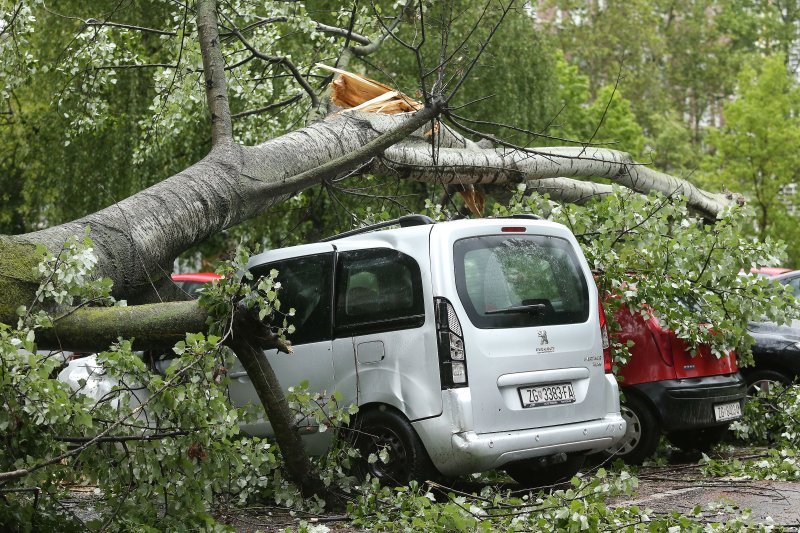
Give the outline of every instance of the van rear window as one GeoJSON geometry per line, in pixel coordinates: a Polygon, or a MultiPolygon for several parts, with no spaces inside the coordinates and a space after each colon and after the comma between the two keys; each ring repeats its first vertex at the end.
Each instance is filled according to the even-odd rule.
{"type": "Polygon", "coordinates": [[[587,282],[570,243],[562,238],[537,235],[493,235],[460,239],[454,243],[454,260],[457,291],[471,321],[478,328],[507,328],[579,323],[585,322],[589,316],[589,295],[587,282]]]}

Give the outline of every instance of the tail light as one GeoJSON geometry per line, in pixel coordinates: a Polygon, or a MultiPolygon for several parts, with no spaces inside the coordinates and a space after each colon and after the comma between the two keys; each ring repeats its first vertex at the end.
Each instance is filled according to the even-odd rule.
{"type": "Polygon", "coordinates": [[[612,361],[609,337],[605,312],[601,301],[598,301],[599,309],[599,320],[601,335],[603,353],[604,369],[606,373],[612,373],[612,361]]]}
{"type": "Polygon", "coordinates": [[[446,298],[435,298],[434,302],[436,321],[438,349],[442,389],[461,387],[466,387],[468,383],[465,348],[461,326],[452,304],[446,298]]]}

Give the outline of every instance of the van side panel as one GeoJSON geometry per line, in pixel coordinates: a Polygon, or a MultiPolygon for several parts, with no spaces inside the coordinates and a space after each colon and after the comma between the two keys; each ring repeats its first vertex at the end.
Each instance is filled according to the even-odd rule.
{"type": "Polygon", "coordinates": [[[424,323],[418,327],[344,337],[338,334],[333,342],[334,388],[343,393],[345,404],[353,403],[360,405],[382,403],[395,407],[411,421],[442,414],[442,401],[435,327],[430,260],[428,252],[429,228],[413,228],[399,231],[400,239],[388,232],[382,232],[379,239],[369,235],[348,238],[335,242],[338,253],[375,248],[386,248],[398,251],[414,259],[419,264],[424,305],[424,323]]]}
{"type": "MultiPolygon", "coordinates": [[[[356,351],[357,378],[356,383],[358,404],[384,403],[395,407],[410,420],[414,420],[439,415],[442,408],[438,363],[426,354],[425,350],[420,349],[422,345],[435,344],[435,339],[429,327],[359,336],[356,343],[356,349],[362,344],[383,341],[386,355],[380,361],[361,362],[356,351]]],[[[350,361],[352,366],[353,362],[352,355],[350,361]]]]}

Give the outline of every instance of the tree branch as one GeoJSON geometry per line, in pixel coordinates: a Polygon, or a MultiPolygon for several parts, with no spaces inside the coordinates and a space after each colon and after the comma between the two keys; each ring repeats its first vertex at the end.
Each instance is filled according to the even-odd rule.
{"type": "Polygon", "coordinates": [[[326,33],[340,37],[348,38],[352,41],[368,47],[374,44],[373,40],[363,35],[353,32],[348,29],[332,26],[318,22],[315,22],[317,30],[326,33]]]}
{"type": "Polygon", "coordinates": [[[177,32],[168,31],[157,29],[128,24],[118,23],[107,21],[102,21],[91,18],[84,21],[87,26],[105,27],[104,26],[121,28],[146,33],[151,33],[170,36],[177,36],[177,32]]]}
{"type": "MultiPolygon", "coordinates": [[[[381,23],[384,27],[384,31],[379,37],[372,41],[362,42],[362,46],[350,48],[353,54],[358,57],[364,57],[377,51],[388,36],[392,35],[409,8],[414,4],[414,0],[407,0],[400,11],[388,26],[381,23]]],[[[360,42],[355,36],[355,34],[349,33],[349,39],[360,42]]]]}
{"type": "Polygon", "coordinates": [[[572,179],[568,178],[559,177],[557,178],[548,178],[526,181],[526,194],[534,193],[543,194],[548,194],[550,199],[564,203],[570,203],[581,205],[593,200],[602,198],[613,193],[613,189],[610,185],[572,179]]]}
{"type": "Polygon", "coordinates": [[[658,191],[666,195],[677,193],[686,197],[689,206],[707,219],[714,221],[722,209],[738,200],[734,198],[701,190],[685,180],[662,173],[637,163],[626,153],[607,149],[570,147],[550,148],[540,148],[533,150],[464,150],[442,147],[437,149],[435,165],[430,145],[416,141],[408,141],[386,150],[380,162],[392,172],[407,178],[426,182],[472,184],[495,184],[526,181],[547,178],[576,177],[610,179],[630,189],[645,194],[651,191],[658,191]]]}
{"type": "Polygon", "coordinates": [[[204,69],[203,73],[205,81],[206,97],[211,119],[212,137],[212,146],[233,142],[231,113],[228,100],[224,61],[221,51],[215,0],[197,0],[197,24],[204,69]]]}
{"type": "Polygon", "coordinates": [[[239,113],[232,115],[233,119],[243,118],[249,116],[263,113],[289,105],[290,105],[300,100],[301,96],[297,95],[284,100],[259,108],[239,113]]]}
{"type": "Polygon", "coordinates": [[[281,64],[290,71],[297,82],[309,96],[312,106],[316,107],[320,104],[315,91],[310,85],[304,76],[300,72],[292,61],[287,56],[271,56],[261,52],[251,45],[238,29],[229,21],[232,26],[231,33],[237,37],[240,41],[254,56],[267,62],[281,64]]]}

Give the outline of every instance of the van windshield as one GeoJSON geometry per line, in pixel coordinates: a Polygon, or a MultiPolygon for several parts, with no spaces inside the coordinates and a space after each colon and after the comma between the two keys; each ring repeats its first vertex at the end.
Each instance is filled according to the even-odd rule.
{"type": "Polygon", "coordinates": [[[457,291],[471,321],[477,328],[506,328],[578,323],[585,322],[589,316],[589,296],[587,283],[570,243],[562,238],[537,235],[493,235],[459,239],[454,245],[454,259],[457,291]]]}

